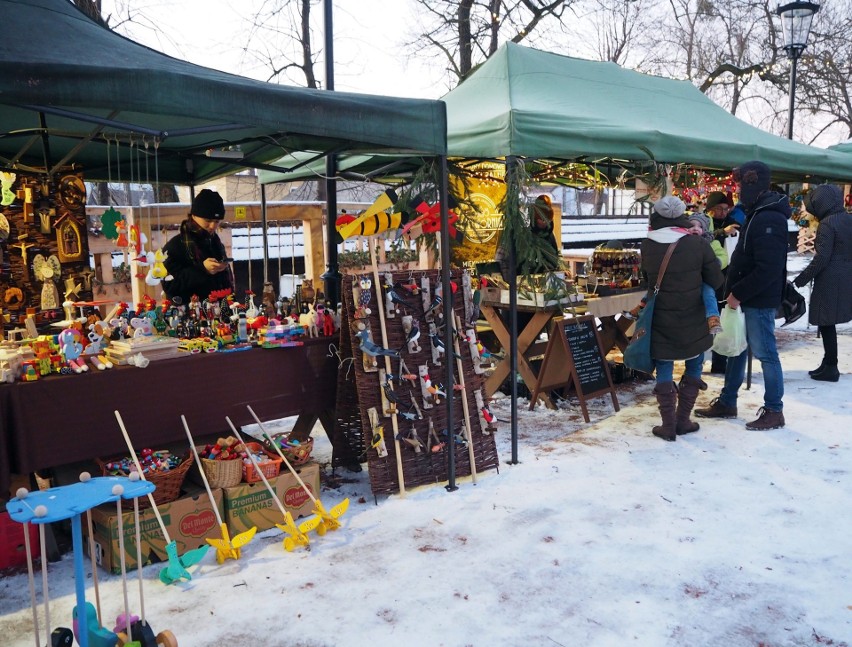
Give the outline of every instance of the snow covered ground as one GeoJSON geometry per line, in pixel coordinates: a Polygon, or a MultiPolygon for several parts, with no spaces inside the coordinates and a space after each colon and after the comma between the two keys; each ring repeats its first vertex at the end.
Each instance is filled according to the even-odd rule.
{"type": "MultiPolygon", "coordinates": [[[[818,365],[823,349],[805,319],[777,332],[785,375],[785,429],[751,433],[743,427],[762,404],[761,369],[756,361],[753,388],[742,393],[737,420],[701,420],[701,431],[667,444],[649,433],[658,418],[650,381],[618,385],[619,412],[614,413],[608,396],[590,401],[591,424],[585,424],[576,403],[562,403],[560,410],[519,410],[519,464],[510,465],[509,425],[501,424],[497,435],[501,470],[480,474],[476,485],[463,478],[453,493],[437,485],[374,501],[366,473],[330,472],[330,448],[321,431],[316,434],[316,457],[325,464],[322,499],[327,508],[349,496],[351,504],[341,530],[313,539],[311,549],[286,553],[278,530],[264,532],[243,550],[243,558],[219,566],[210,553],[189,583],[164,587],[157,578],[160,566],[145,567],[145,613],[155,631],[171,629],[182,647],[203,647],[259,644],[269,647],[597,646],[836,647],[852,645],[852,448],[852,374],[852,324],[838,327],[842,378],[836,384],[812,381],[806,371],[818,365]]],[[[34,645],[27,576],[0,578],[0,646],[34,645]]],[[[69,624],[74,598],[71,558],[49,565],[52,625],[69,624]]],[[[123,607],[121,579],[100,572],[101,600],[110,623],[123,607]]],[[[706,375],[710,390],[699,397],[699,407],[718,395],[722,376],[706,375]]],[[[510,404],[505,398],[492,403],[497,417],[508,421],[510,404]]],[[[792,254],[789,265],[794,274],[807,260],[792,254]]],[[[135,580],[129,591],[131,607],[139,613],[135,580]]]]}

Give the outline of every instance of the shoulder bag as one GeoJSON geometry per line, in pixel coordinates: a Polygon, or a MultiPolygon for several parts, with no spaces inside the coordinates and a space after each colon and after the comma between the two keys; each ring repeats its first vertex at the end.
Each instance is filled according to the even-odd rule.
{"type": "Polygon", "coordinates": [[[651,353],[651,330],[656,296],[659,290],[670,259],[679,239],[670,244],[663,259],[653,292],[649,291],[645,305],[641,310],[635,325],[633,336],[624,351],[623,356],[623,361],[626,366],[634,370],[651,374],[654,370],[654,363],[651,353]]]}

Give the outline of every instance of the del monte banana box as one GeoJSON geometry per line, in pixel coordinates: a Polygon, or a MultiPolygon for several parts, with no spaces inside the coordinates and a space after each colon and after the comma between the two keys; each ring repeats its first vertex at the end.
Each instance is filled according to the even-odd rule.
{"type": "MultiPolygon", "coordinates": [[[[224,488],[224,498],[225,520],[232,536],[254,527],[261,531],[274,527],[276,523],[283,523],[283,515],[263,482],[244,483],[228,488],[224,488]]],[[[294,519],[311,514],[313,502],[295,478],[285,466],[278,477],[268,480],[278,499],[291,514],[294,519]]],[[[298,467],[294,468],[313,496],[318,498],[320,486],[319,467],[314,461],[298,467]]]]}
{"type": "MultiPolygon", "coordinates": [[[[158,508],[170,539],[175,541],[179,555],[206,544],[206,538],[221,538],[221,531],[206,491],[193,489],[193,492],[166,504],[160,504],[158,508]]],[[[95,545],[95,562],[113,573],[121,573],[118,515],[115,504],[111,503],[96,507],[91,510],[95,545]]],[[[139,511],[143,565],[167,560],[165,541],[161,528],[153,510],[149,508],[139,511]]],[[[123,502],[122,528],[124,539],[125,563],[128,570],[137,567],[136,531],[132,502],[123,502]]],[[[221,517],[223,513],[223,496],[221,488],[213,491],[213,497],[221,517]]],[[[88,524],[83,522],[84,533],[88,534],[88,524]]],[[[84,542],[87,551],[89,542],[84,542]]]]}

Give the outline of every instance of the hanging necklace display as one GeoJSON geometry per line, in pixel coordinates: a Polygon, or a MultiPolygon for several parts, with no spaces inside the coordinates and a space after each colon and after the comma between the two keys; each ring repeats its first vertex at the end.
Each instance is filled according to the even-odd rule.
{"type": "MultiPolygon", "coordinates": [[[[150,267],[146,277],[146,284],[153,286],[157,285],[162,281],[168,281],[172,278],[169,274],[165,266],[165,261],[167,258],[167,253],[163,251],[163,239],[160,218],[159,184],[158,161],[159,138],[154,138],[154,153],[155,181],[152,187],[157,205],[157,235],[158,239],[156,249],[153,253],[153,260],[150,261],[150,267]]],[[[147,156],[146,159],[146,183],[148,179],[147,174],[147,156]]],[[[152,239],[151,244],[154,245],[152,233],[152,239]]]]}
{"type": "MultiPolygon", "coordinates": [[[[101,216],[101,229],[105,237],[109,240],[115,242],[118,237],[118,223],[123,220],[122,214],[114,208],[114,200],[113,193],[111,189],[112,181],[112,166],[109,137],[105,137],[106,147],[107,168],[108,172],[107,189],[109,200],[109,207],[101,216]]],[[[116,157],[118,154],[117,149],[118,143],[116,138],[116,157]]]]}

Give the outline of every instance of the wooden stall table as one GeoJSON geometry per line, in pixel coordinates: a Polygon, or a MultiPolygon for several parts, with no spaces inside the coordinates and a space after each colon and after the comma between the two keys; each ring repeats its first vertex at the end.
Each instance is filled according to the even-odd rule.
{"type": "Polygon", "coordinates": [[[153,361],[145,368],[123,366],[76,375],[54,375],[35,381],[0,385],[0,493],[9,489],[10,473],[24,474],[101,457],[127,454],[127,449],[113,411],[119,410],[135,448],[157,448],[185,443],[186,438],[180,418],[183,413],[195,437],[231,434],[225,415],[238,426],[255,422],[246,408],[249,404],[263,421],[298,415],[294,432],[306,434],[318,419],[331,437],[334,423],[338,360],[328,349],[334,338],[306,339],[303,346],[201,354],[153,361]]]}
{"type": "MultiPolygon", "coordinates": [[[[554,317],[563,315],[560,306],[546,307],[537,307],[518,304],[517,311],[532,313],[532,317],[523,329],[518,331],[517,346],[517,358],[518,372],[532,394],[538,376],[529,363],[529,358],[537,354],[543,354],[547,342],[538,342],[538,337],[554,317]]],[[[510,370],[510,360],[508,353],[510,346],[510,331],[500,315],[500,310],[508,312],[508,305],[501,302],[486,302],[484,299],[480,306],[481,313],[488,323],[501,346],[506,351],[505,355],[485,381],[484,387],[486,398],[491,397],[509,376],[510,370]]],[[[548,408],[556,408],[548,393],[540,393],[539,396],[548,408]]]]}
{"type": "Polygon", "coordinates": [[[587,313],[593,315],[600,321],[599,332],[603,348],[605,353],[617,347],[621,352],[625,349],[630,340],[628,333],[634,321],[620,315],[625,311],[630,310],[638,305],[647,292],[647,288],[637,288],[637,290],[616,295],[586,298],[585,307],[587,313]]]}

